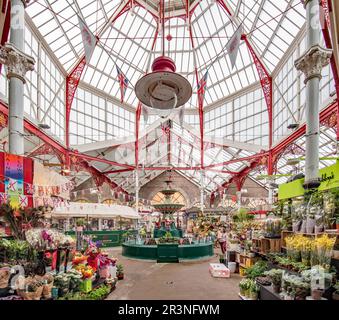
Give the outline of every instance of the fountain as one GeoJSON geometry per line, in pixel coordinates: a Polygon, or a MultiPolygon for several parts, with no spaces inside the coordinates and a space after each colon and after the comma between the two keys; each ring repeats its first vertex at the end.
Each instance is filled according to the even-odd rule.
{"type": "Polygon", "coordinates": [[[163,202],[158,204],[154,204],[153,207],[162,214],[154,230],[154,238],[160,238],[165,236],[169,232],[172,237],[182,238],[182,230],[176,226],[174,221],[173,214],[181,209],[185,205],[181,204],[172,202],[172,197],[177,191],[171,188],[171,182],[173,182],[169,179],[165,181],[167,188],[161,191],[160,191],[165,197],[163,202]]]}
{"type": "Polygon", "coordinates": [[[122,244],[122,255],[126,257],[139,259],[154,260],[158,262],[179,262],[185,260],[193,260],[213,257],[213,243],[209,240],[205,238],[204,241],[200,239],[192,241],[192,238],[182,238],[183,230],[177,225],[176,227],[173,215],[185,206],[183,205],[172,201],[173,196],[177,191],[171,188],[171,181],[170,176],[165,182],[167,187],[160,192],[164,195],[164,199],[162,203],[152,205],[154,208],[161,213],[160,220],[156,223],[152,239],[147,239],[142,244],[136,241],[130,240],[122,244]]]}

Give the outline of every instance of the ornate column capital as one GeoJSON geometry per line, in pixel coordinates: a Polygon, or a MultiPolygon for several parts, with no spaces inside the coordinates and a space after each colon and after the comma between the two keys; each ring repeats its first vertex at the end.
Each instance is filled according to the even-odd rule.
{"type": "MultiPolygon", "coordinates": [[[[313,1],[311,0],[301,0],[302,3],[305,9],[306,9],[307,6],[309,2],[313,1]]],[[[321,3],[321,0],[318,0],[319,4],[321,3]]]]}
{"type": "Polygon", "coordinates": [[[295,61],[295,65],[296,69],[302,71],[305,76],[305,85],[311,78],[317,78],[321,79],[322,75],[321,74],[322,68],[329,64],[332,53],[332,49],[325,49],[318,45],[314,45],[308,50],[298,59],[295,61]]]}
{"type": "Polygon", "coordinates": [[[0,46],[0,63],[6,65],[7,69],[7,78],[15,77],[21,80],[25,83],[25,76],[26,72],[34,70],[34,66],[35,62],[34,58],[27,55],[10,43],[6,43],[4,46],[0,46]]]}

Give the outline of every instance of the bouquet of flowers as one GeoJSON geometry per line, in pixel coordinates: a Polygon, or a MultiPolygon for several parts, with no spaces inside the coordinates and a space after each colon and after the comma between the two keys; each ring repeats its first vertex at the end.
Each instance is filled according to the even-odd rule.
{"type": "Polygon", "coordinates": [[[337,237],[330,237],[326,234],[323,235],[319,237],[317,237],[314,241],[313,250],[314,252],[317,256],[319,265],[320,265],[327,270],[329,270],[330,266],[331,257],[333,252],[333,248],[336,238],[337,237]]]}
{"type": "Polygon", "coordinates": [[[53,229],[35,228],[26,231],[26,239],[29,244],[33,247],[38,250],[47,250],[56,249],[59,247],[68,247],[74,245],[74,240],[73,238],[53,229]]]}

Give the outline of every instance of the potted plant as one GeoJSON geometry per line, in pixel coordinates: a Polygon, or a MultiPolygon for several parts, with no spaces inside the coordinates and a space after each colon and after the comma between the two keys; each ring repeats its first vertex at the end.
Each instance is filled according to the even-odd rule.
{"type": "Polygon", "coordinates": [[[339,300],[339,282],[338,280],[334,286],[333,286],[335,290],[332,295],[332,299],[335,300],[339,300]]]}
{"type": "Polygon", "coordinates": [[[122,264],[118,264],[116,268],[116,275],[118,280],[120,280],[124,279],[124,273],[123,266],[122,264]]]}
{"type": "Polygon", "coordinates": [[[264,273],[270,278],[273,286],[273,290],[275,293],[279,293],[281,289],[282,277],[284,271],[280,269],[272,269],[264,273]]]}
{"type": "Polygon", "coordinates": [[[258,298],[259,288],[254,280],[251,280],[250,284],[249,285],[249,299],[253,300],[257,300],[258,298]]]}
{"type": "Polygon", "coordinates": [[[240,295],[244,297],[245,297],[247,288],[248,281],[249,280],[244,278],[240,281],[239,285],[240,291],[240,295]]]}

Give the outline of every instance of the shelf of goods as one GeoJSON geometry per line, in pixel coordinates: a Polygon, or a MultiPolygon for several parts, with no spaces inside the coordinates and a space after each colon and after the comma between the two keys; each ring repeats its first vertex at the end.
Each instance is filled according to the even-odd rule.
{"type": "Polygon", "coordinates": [[[274,253],[279,252],[281,251],[282,243],[282,239],[280,238],[270,238],[264,237],[266,238],[256,239],[252,239],[254,246],[256,249],[255,251],[263,255],[265,255],[269,253],[274,253]]]}
{"type": "Polygon", "coordinates": [[[339,233],[337,230],[329,230],[324,232],[316,233],[303,233],[290,231],[284,230],[281,233],[281,246],[284,250],[286,247],[286,237],[296,234],[299,234],[308,237],[314,237],[312,238],[320,237],[325,234],[326,234],[330,237],[336,237],[339,233]]]}

